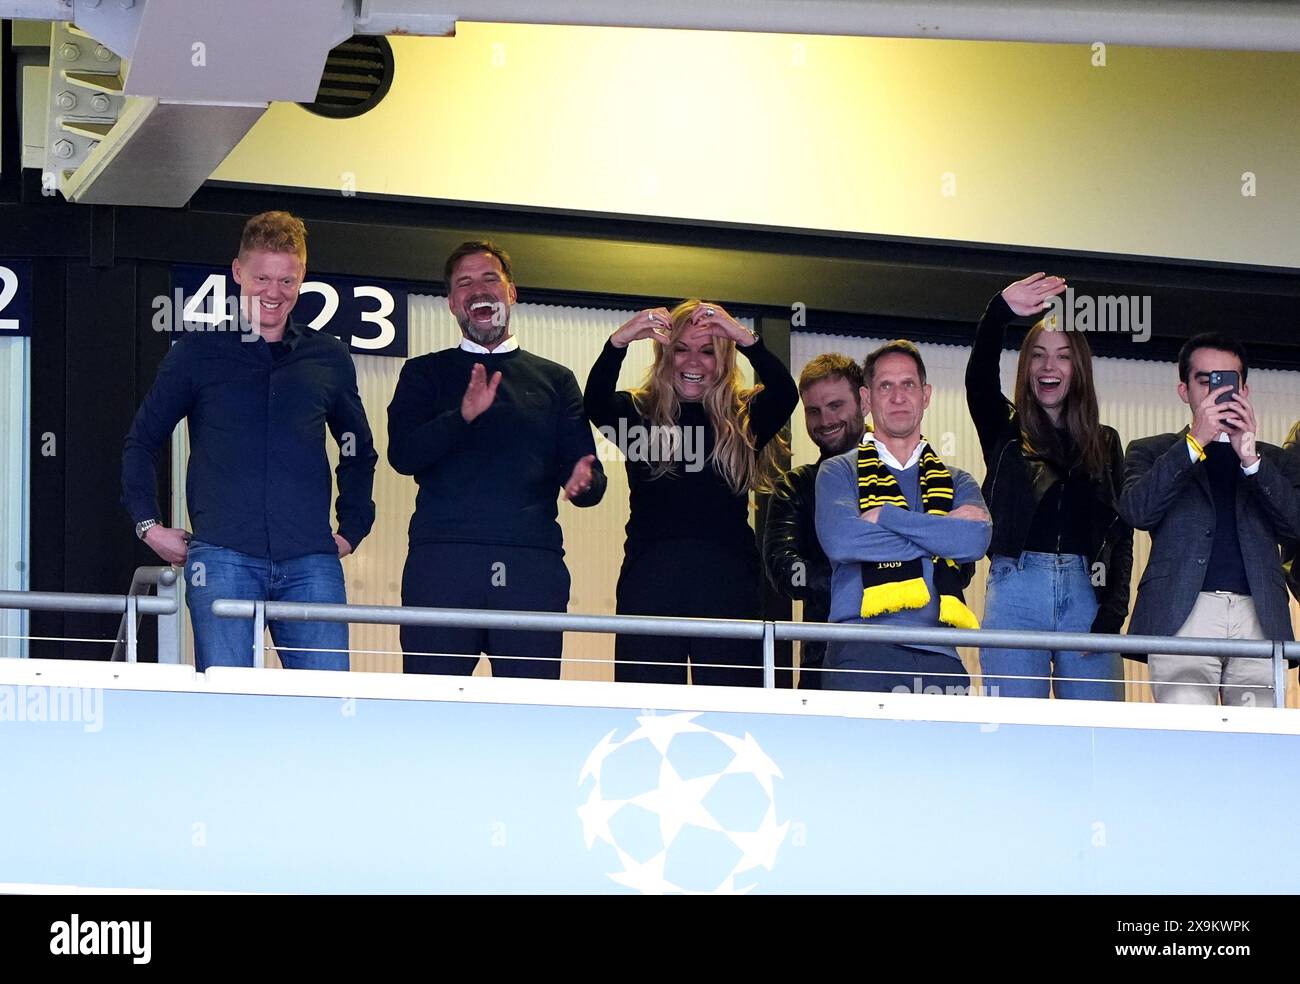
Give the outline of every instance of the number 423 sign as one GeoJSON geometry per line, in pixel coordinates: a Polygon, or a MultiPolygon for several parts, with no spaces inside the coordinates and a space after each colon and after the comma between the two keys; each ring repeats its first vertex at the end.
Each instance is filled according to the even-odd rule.
{"type": "MultiPolygon", "coordinates": [[[[408,350],[408,286],[402,283],[331,275],[303,282],[291,318],[313,330],[325,331],[343,340],[354,353],[405,358],[408,350]]],[[[238,287],[227,272],[208,267],[178,266],[173,268],[173,298],[166,298],[164,309],[154,308],[155,327],[165,313],[169,317],[160,330],[181,332],[200,330],[238,330],[238,287]]]]}

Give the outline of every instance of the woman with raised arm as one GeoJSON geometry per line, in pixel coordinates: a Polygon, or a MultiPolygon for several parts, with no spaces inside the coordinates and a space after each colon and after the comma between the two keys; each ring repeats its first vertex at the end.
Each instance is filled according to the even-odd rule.
{"type": "MultiPolygon", "coordinates": [[[[1100,423],[1090,348],[1083,334],[1049,316],[1029,330],[1019,352],[1013,400],[1006,399],[1000,387],[1000,359],[1006,327],[1014,319],[1042,314],[1066,285],[1063,278],[1039,272],[1012,284],[994,296],[980,322],[966,370],[967,402],[980,439],[987,470],[983,488],[993,525],[983,629],[1118,634],[1128,613],[1133,531],[1117,515],[1123,480],[1123,449],[1117,431],[1100,423]]],[[[1109,700],[1123,699],[1123,666],[1117,653],[986,648],[980,655],[985,691],[1000,695],[1109,700]]]]}
{"type": "MultiPolygon", "coordinates": [[[[798,391],[787,369],[759,338],[717,304],[690,299],[670,312],[664,308],[640,311],[611,335],[589,375],[584,396],[587,416],[624,454],[630,488],[630,510],[624,559],[616,591],[618,614],[747,619],[760,618],[761,565],[750,519],[750,492],[770,490],[783,440],[778,436],[798,402],[798,391]],[[650,338],[655,346],[654,362],[640,387],[631,391],[615,391],[628,344],[650,338]],[[737,349],[751,362],[759,385],[746,390],[736,362],[737,349]]],[[[757,641],[702,638],[661,638],[618,635],[615,644],[617,681],[686,683],[689,662],[692,683],[761,686],[761,645],[757,641]]]]}

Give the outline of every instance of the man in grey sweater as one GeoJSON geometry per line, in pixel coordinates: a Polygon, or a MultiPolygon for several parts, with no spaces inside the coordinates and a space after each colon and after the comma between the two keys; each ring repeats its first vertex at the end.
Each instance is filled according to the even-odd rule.
{"type": "MultiPolygon", "coordinates": [[[[873,424],[856,449],[823,462],[816,483],[817,535],[832,565],[830,621],[834,622],[911,627],[979,627],[962,598],[960,565],[983,557],[990,541],[991,523],[977,482],[964,471],[946,466],[921,435],[922,419],[931,397],[922,356],[911,342],[896,339],[869,354],[864,363],[863,403],[873,424]]],[[[887,692],[966,693],[970,681],[953,647],[854,641],[829,645],[825,663],[827,671],[824,688],[887,692]]]]}

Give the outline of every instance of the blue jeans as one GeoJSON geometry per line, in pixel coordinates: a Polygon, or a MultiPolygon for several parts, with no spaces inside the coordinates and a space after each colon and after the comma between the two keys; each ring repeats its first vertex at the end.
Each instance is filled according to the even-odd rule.
{"type": "MultiPolygon", "coordinates": [[[[982,628],[988,629],[1088,633],[1099,608],[1084,556],[1025,551],[1018,560],[1004,556],[992,557],[982,628]]],[[[980,655],[985,692],[1002,696],[1047,698],[1050,690],[1060,699],[1123,700],[1122,663],[1119,654],[985,648],[980,655]],[[1089,682],[1061,678],[1086,678],[1089,682]],[[1008,679],[1013,676],[1039,679],[1008,679]]]]}
{"type": "MultiPolygon", "coordinates": [[[[340,558],[330,554],[311,554],[276,562],[196,540],[190,543],[185,565],[186,595],[194,633],[196,669],[201,672],[212,666],[253,666],[253,620],[219,617],[210,610],[215,599],[347,603],[340,558]]],[[[267,623],[282,664],[291,669],[349,670],[347,623],[274,621],[267,623]],[[323,651],[296,652],[300,649],[323,651]]]]}

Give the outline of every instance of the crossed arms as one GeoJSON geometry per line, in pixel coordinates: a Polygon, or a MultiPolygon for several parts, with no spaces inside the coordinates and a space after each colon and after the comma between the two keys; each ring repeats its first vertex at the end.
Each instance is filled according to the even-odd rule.
{"type": "Polygon", "coordinates": [[[888,505],[860,514],[856,471],[851,454],[830,459],[823,463],[817,477],[816,520],[818,537],[829,559],[835,564],[916,559],[925,556],[945,557],[961,563],[977,561],[987,550],[991,536],[991,524],[977,485],[966,473],[954,469],[954,514],[946,516],[931,515],[888,505]]]}

